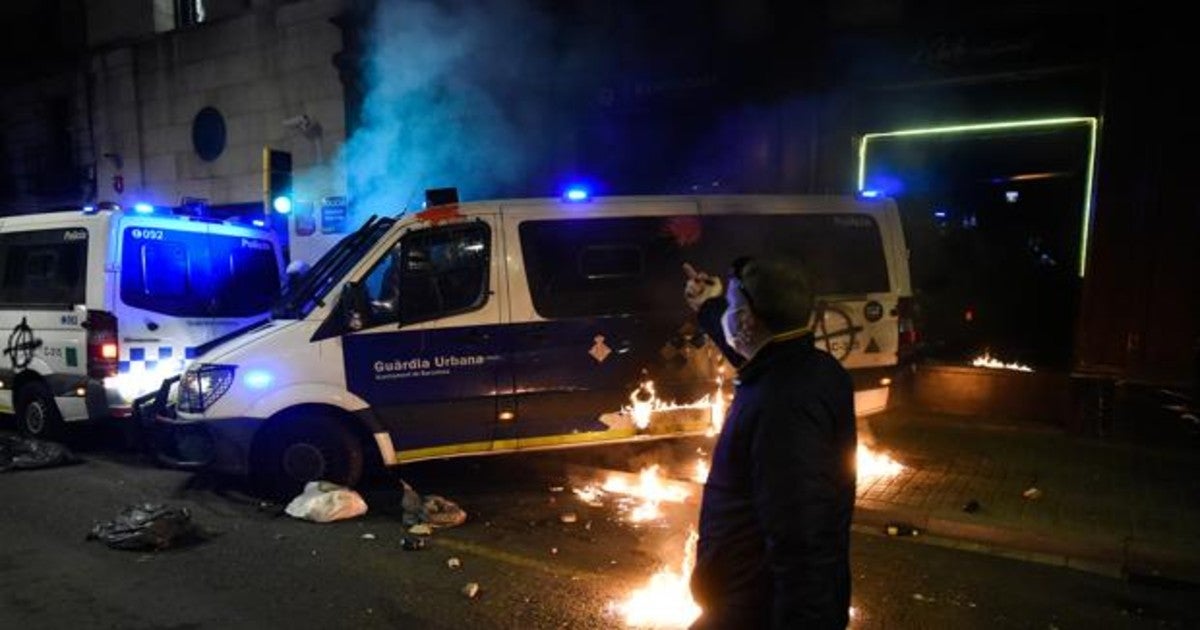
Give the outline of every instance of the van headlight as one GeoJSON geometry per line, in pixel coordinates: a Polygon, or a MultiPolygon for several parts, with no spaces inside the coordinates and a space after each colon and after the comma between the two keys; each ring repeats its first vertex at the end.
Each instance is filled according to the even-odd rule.
{"type": "Polygon", "coordinates": [[[233,382],[236,366],[232,365],[202,364],[190,368],[183,374],[180,380],[178,392],[178,411],[190,413],[202,413],[227,392],[233,382]]]}

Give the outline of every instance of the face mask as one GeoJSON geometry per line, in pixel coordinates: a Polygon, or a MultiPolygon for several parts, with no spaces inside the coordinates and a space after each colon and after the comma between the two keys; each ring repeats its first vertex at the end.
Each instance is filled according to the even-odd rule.
{"type": "Polygon", "coordinates": [[[738,353],[744,357],[749,358],[750,354],[749,349],[744,346],[738,339],[738,313],[743,309],[739,308],[737,309],[727,309],[722,316],[721,321],[722,328],[726,343],[738,353]]]}

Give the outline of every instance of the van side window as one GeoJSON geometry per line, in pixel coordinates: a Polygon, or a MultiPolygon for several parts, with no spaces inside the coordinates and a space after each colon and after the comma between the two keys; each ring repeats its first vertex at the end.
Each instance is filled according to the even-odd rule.
{"type": "Polygon", "coordinates": [[[37,305],[68,308],[85,302],[86,285],[87,233],[85,229],[75,228],[12,233],[0,235],[0,265],[3,269],[0,275],[0,307],[37,305]]]}
{"type": "Polygon", "coordinates": [[[678,217],[628,217],[561,220],[537,220],[521,222],[519,231],[528,279],[535,309],[544,317],[580,317],[676,310],[679,303],[677,285],[683,258],[682,250],[690,239],[681,239],[675,226],[678,217]]]}
{"type": "Polygon", "coordinates": [[[440,318],[477,309],[486,302],[490,264],[490,229],[483,223],[468,224],[427,229],[407,233],[371,271],[363,282],[372,304],[371,325],[397,322],[412,323],[440,318]]]}
{"type": "Polygon", "coordinates": [[[818,295],[853,295],[891,291],[891,286],[881,233],[877,222],[870,215],[847,213],[793,215],[713,215],[704,218],[704,233],[720,236],[719,249],[724,254],[708,264],[711,269],[721,269],[732,256],[743,255],[747,252],[773,252],[790,254],[804,263],[814,279],[814,288],[818,295]]]}

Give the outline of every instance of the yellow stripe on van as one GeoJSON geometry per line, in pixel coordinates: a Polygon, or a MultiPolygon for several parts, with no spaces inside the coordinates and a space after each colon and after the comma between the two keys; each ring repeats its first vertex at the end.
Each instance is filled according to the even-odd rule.
{"type": "Polygon", "coordinates": [[[707,422],[678,423],[668,431],[655,431],[652,424],[650,431],[639,431],[631,427],[620,427],[602,431],[483,441],[397,451],[396,462],[401,463],[411,461],[459,455],[493,452],[515,451],[527,449],[542,449],[559,446],[583,445],[593,443],[629,441],[640,439],[648,439],[692,436],[705,434],[711,425],[707,422]]]}

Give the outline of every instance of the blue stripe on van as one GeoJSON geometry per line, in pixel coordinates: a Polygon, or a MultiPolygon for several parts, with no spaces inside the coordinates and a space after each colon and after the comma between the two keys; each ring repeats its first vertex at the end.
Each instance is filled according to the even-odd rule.
{"type": "Polygon", "coordinates": [[[172,355],[173,351],[171,347],[159,347],[158,359],[161,360],[170,359],[172,355]]]}
{"type": "Polygon", "coordinates": [[[185,359],[192,359],[197,356],[197,352],[195,347],[186,347],[185,350],[185,359]]]}
{"type": "Polygon", "coordinates": [[[130,370],[130,361],[118,361],[118,373],[128,373],[130,370]]]}
{"type": "Polygon", "coordinates": [[[156,369],[157,365],[157,361],[146,361],[144,366],[147,371],[151,371],[156,369]]]}
{"type": "Polygon", "coordinates": [[[145,360],[145,349],[139,347],[137,348],[130,348],[130,361],[141,361],[145,360]]]}

